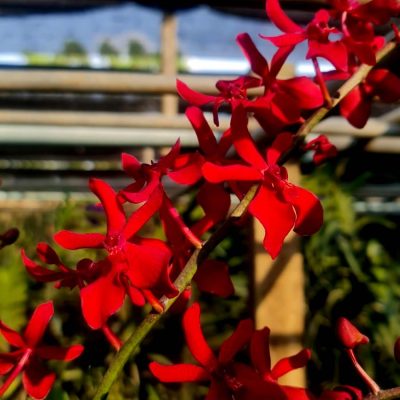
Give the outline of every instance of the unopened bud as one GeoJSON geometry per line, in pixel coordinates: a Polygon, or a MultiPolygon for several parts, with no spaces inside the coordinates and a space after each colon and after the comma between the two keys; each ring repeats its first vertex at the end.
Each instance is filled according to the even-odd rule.
{"type": "Polygon", "coordinates": [[[13,244],[18,238],[19,236],[19,230],[16,228],[11,228],[2,234],[0,236],[1,247],[2,247],[13,244]]]}
{"type": "Polygon", "coordinates": [[[400,362],[400,337],[395,341],[394,348],[394,355],[395,359],[399,364],[400,362]]]}
{"type": "Polygon", "coordinates": [[[369,341],[368,337],[362,334],[350,321],[342,317],[338,319],[336,329],[337,336],[341,344],[345,347],[350,349],[354,349],[358,345],[368,343],[369,341]]]}

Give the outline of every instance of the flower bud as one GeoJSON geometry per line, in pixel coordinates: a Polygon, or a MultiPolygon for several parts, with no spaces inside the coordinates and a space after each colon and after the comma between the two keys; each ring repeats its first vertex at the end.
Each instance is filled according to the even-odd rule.
{"type": "Polygon", "coordinates": [[[362,344],[368,343],[369,341],[368,337],[362,334],[350,321],[342,317],[337,320],[336,333],[338,338],[341,344],[345,347],[349,349],[354,349],[357,345],[362,344]]]}
{"type": "Polygon", "coordinates": [[[18,238],[19,236],[19,230],[16,228],[10,228],[4,233],[0,235],[1,248],[5,246],[13,244],[18,238]]]}
{"type": "Polygon", "coordinates": [[[400,362],[400,337],[395,341],[394,348],[394,355],[395,359],[399,364],[400,362]]]}

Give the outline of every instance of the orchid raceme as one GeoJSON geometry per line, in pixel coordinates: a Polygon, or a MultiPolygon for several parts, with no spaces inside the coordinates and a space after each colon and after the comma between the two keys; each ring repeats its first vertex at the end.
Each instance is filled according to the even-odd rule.
{"type": "Polygon", "coordinates": [[[79,345],[74,345],[67,348],[46,345],[42,343],[42,339],[49,322],[54,313],[53,304],[51,301],[40,305],[36,308],[23,334],[19,334],[0,321],[0,332],[13,349],[8,353],[0,353],[0,375],[4,375],[9,374],[0,388],[0,397],[2,397],[12,383],[21,372],[22,374],[22,382],[26,391],[33,399],[38,400],[46,398],[50,391],[56,378],[55,373],[49,371],[43,363],[43,360],[52,360],[71,361],[80,356],[83,350],[83,346],[79,345]]]}
{"type": "MultiPolygon", "coordinates": [[[[369,339],[345,318],[339,318],[337,328],[338,339],[369,392],[364,395],[359,388],[348,385],[337,386],[324,383],[315,393],[299,385],[286,385],[281,378],[295,369],[306,367],[312,354],[308,348],[272,363],[270,352],[270,328],[255,329],[252,319],[241,320],[227,339],[207,343],[201,327],[199,302],[188,307],[191,291],[203,301],[204,292],[233,299],[235,276],[230,276],[229,263],[221,259],[226,247],[216,248],[232,231],[243,226],[249,215],[259,220],[265,231],[263,246],[274,260],[280,255],[284,241],[291,231],[303,236],[315,234],[323,223],[323,209],[316,195],[292,182],[284,163],[294,155],[312,152],[315,166],[337,155],[337,150],[324,135],[308,141],[306,136],[331,109],[339,104],[340,114],[356,127],[363,128],[370,116],[374,99],[390,103],[400,100],[400,80],[397,73],[376,64],[400,41],[398,28],[389,26],[391,18],[400,15],[400,0],[330,0],[304,26],[287,16],[279,0],[265,0],[268,19],[283,33],[274,37],[260,36],[276,49],[270,60],[266,58],[247,32],[237,35],[236,41],[249,65],[247,73],[234,79],[217,81],[215,95],[204,94],[192,89],[179,79],[176,84],[178,93],[189,105],[185,113],[199,144],[187,152],[178,138],[165,155],[150,163],[143,163],[133,155],[122,153],[122,169],[130,180],[125,187],[114,188],[101,179],[90,179],[89,188],[101,204],[94,206],[103,213],[106,220],[106,232],[78,233],[63,229],[54,235],[55,242],[66,250],[97,249],[97,254],[68,265],[68,255],[58,255],[51,246],[41,241],[36,248],[38,263],[29,257],[29,249],[22,251],[22,261],[27,272],[38,282],[53,282],[56,288],[77,289],[84,319],[91,329],[101,329],[117,351],[93,398],[99,400],[107,398],[118,375],[142,345],[146,336],[167,311],[178,304],[174,311],[183,313],[183,333],[195,363],[166,364],[152,361],[149,368],[154,377],[165,383],[191,382],[209,385],[206,400],[378,400],[393,399],[366,372],[356,358],[355,348],[369,339]],[[316,77],[294,76],[283,80],[284,64],[299,45],[307,45],[305,58],[312,61],[316,77]],[[183,186],[190,207],[181,215],[165,184],[169,180],[183,186]],[[218,126],[220,112],[230,112],[229,127],[223,132],[214,132],[203,113],[202,106],[212,110],[214,124],[218,126]],[[153,307],[141,323],[136,320],[147,310],[142,308],[133,319],[128,313],[132,307],[124,307],[119,321],[116,316],[127,296],[134,306],[143,307],[147,303],[153,307]],[[320,57],[326,60],[335,68],[328,73],[321,72],[320,57]],[[345,83],[334,92],[325,82],[345,79],[345,83]],[[385,29],[396,36],[388,46],[384,37],[377,34],[385,29]],[[149,222],[159,222],[154,237],[147,237],[149,222]],[[124,344],[111,332],[110,323],[120,331],[124,344]],[[251,118],[258,123],[257,132],[248,126],[251,118]],[[240,203],[228,214],[235,195],[240,203]],[[217,351],[208,343],[222,343],[217,351]]],[[[52,302],[47,302],[37,307],[22,335],[0,321],[0,332],[10,345],[10,352],[0,353],[0,375],[4,376],[0,391],[0,398],[12,392],[10,386],[21,372],[24,389],[33,399],[44,399],[50,392],[56,376],[45,368],[43,360],[73,360],[82,353],[83,347],[77,344],[66,349],[42,344],[45,331],[54,311],[52,302]]],[[[153,397],[147,383],[152,377],[145,368],[137,368],[140,378],[126,392],[139,398],[148,390],[147,395],[153,397]]],[[[13,243],[19,234],[15,228],[0,236],[0,247],[13,243]]],[[[395,357],[400,360],[400,340],[395,345],[395,357]]],[[[222,317],[218,316],[212,322],[221,326],[222,317]]],[[[286,314],[283,303],[277,311],[286,314]]],[[[138,357],[135,363],[143,362],[143,357],[138,357]]]]}
{"type": "Polygon", "coordinates": [[[131,215],[127,218],[114,190],[103,181],[93,178],[90,182],[90,188],[99,199],[105,211],[107,222],[107,234],[93,233],[81,234],[68,231],[59,231],[54,238],[59,245],[67,249],[95,248],[104,249],[108,252],[108,256],[97,264],[101,272],[98,277],[81,290],[81,301],[83,314],[90,327],[97,329],[104,326],[109,316],[113,314],[122,306],[126,294],[135,305],[142,306],[148,301],[155,308],[161,312],[163,308],[157,299],[163,295],[171,297],[176,296],[177,292],[170,280],[168,267],[172,252],[162,240],[142,238],[136,235],[138,231],[161,206],[162,191],[153,194],[149,200],[131,215]]]}
{"type": "Polygon", "coordinates": [[[238,153],[247,164],[239,163],[226,166],[221,166],[207,162],[203,167],[203,172],[206,179],[213,183],[234,181],[235,182],[260,182],[260,187],[256,196],[249,206],[249,211],[261,222],[265,229],[264,246],[273,259],[277,256],[281,249],[284,239],[292,229],[300,235],[310,235],[318,231],[322,223],[323,211],[321,204],[317,197],[310,192],[288,182],[287,170],[277,164],[280,158],[292,145],[292,135],[288,133],[281,133],[267,150],[265,159],[260,155],[250,134],[247,129],[247,117],[243,108],[238,108],[233,116],[231,125],[234,145],[238,153]]]}

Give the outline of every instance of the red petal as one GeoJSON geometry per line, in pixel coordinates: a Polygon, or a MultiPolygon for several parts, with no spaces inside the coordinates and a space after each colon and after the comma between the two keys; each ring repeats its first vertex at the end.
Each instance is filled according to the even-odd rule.
{"type": "Polygon", "coordinates": [[[166,169],[168,169],[172,167],[176,158],[177,158],[180,152],[181,148],[181,146],[180,139],[178,138],[174,145],[173,145],[168,153],[160,158],[157,163],[153,165],[153,169],[154,167],[160,174],[164,174],[166,169]]]}
{"type": "Polygon", "coordinates": [[[104,248],[103,243],[105,239],[104,235],[97,233],[86,233],[82,234],[64,230],[58,232],[54,235],[54,239],[57,244],[66,249],[73,250],[85,248],[104,248]]]}
{"type": "Polygon", "coordinates": [[[245,56],[249,62],[251,66],[252,71],[261,77],[266,78],[269,72],[269,69],[267,61],[259,51],[252,40],[248,33],[241,33],[236,37],[236,41],[240,47],[245,56]]]}
{"type": "Polygon", "coordinates": [[[381,101],[390,103],[400,100],[400,78],[395,75],[389,71],[385,69],[377,69],[372,71],[367,75],[367,80],[370,85],[374,86],[374,93],[379,96],[381,101]]]}
{"type": "Polygon", "coordinates": [[[141,162],[135,157],[132,155],[126,153],[122,153],[121,156],[122,166],[123,170],[127,173],[127,175],[135,179],[137,179],[137,177],[140,172],[140,170],[142,166],[141,162]]]}
{"type": "Polygon", "coordinates": [[[244,108],[240,106],[237,106],[234,111],[231,120],[231,130],[233,137],[233,143],[237,152],[241,158],[252,166],[256,168],[261,170],[265,169],[267,165],[265,161],[257,149],[256,145],[247,128],[248,120],[247,114],[244,108]]]}
{"type": "Polygon", "coordinates": [[[225,384],[215,379],[212,379],[210,388],[205,400],[232,400],[232,395],[225,384]]]}
{"type": "Polygon", "coordinates": [[[176,83],[177,89],[178,94],[185,100],[191,104],[199,106],[216,101],[216,97],[214,96],[209,96],[198,92],[191,89],[185,84],[181,81],[177,79],[176,83]]]}
{"type": "Polygon", "coordinates": [[[52,247],[51,247],[46,243],[42,242],[37,245],[37,252],[38,256],[44,263],[49,264],[59,265],[62,264],[57,254],[52,247]]]}
{"type": "Polygon", "coordinates": [[[221,185],[206,183],[205,182],[200,189],[196,197],[198,204],[203,208],[205,215],[201,220],[197,221],[195,225],[190,229],[199,237],[212,227],[225,218],[230,208],[230,196],[221,185]]]}
{"type": "Polygon", "coordinates": [[[21,254],[22,260],[25,266],[28,273],[36,280],[40,282],[51,282],[59,280],[64,277],[64,272],[57,272],[43,267],[37,264],[27,257],[24,250],[21,248],[21,254]]]}
{"type": "Polygon", "coordinates": [[[302,32],[297,32],[299,33],[289,33],[273,37],[268,36],[260,35],[260,37],[271,42],[272,43],[277,47],[287,47],[291,49],[292,50],[294,46],[306,39],[306,34],[302,32]]]}
{"type": "Polygon", "coordinates": [[[360,129],[364,127],[370,115],[371,111],[371,101],[364,97],[359,87],[355,87],[340,103],[340,111],[341,115],[345,117],[353,126],[360,129]]]}
{"type": "Polygon", "coordinates": [[[255,331],[251,339],[250,348],[251,361],[254,366],[261,375],[269,374],[271,371],[271,362],[269,344],[270,330],[267,326],[265,328],[255,331]]]}
{"type": "Polygon", "coordinates": [[[227,364],[232,361],[236,354],[249,342],[254,330],[254,325],[252,319],[247,319],[241,321],[231,336],[226,339],[221,346],[220,349],[218,360],[221,364],[227,364]]]}
{"type": "Polygon", "coordinates": [[[327,60],[337,69],[343,71],[347,71],[348,67],[348,52],[346,47],[343,42],[339,41],[324,43],[314,40],[309,40],[309,46],[306,58],[309,59],[317,57],[321,57],[327,60]]]}
{"type": "Polygon", "coordinates": [[[197,107],[188,107],[185,112],[185,113],[191,124],[197,136],[199,144],[200,149],[206,154],[212,154],[216,152],[217,143],[214,134],[204,116],[201,110],[197,107]]]}
{"type": "Polygon", "coordinates": [[[191,382],[208,381],[210,377],[209,373],[202,367],[190,364],[163,365],[157,362],[152,362],[149,364],[149,368],[153,375],[162,382],[191,382]]]}
{"type": "Polygon", "coordinates": [[[0,375],[4,375],[8,373],[18,362],[19,358],[23,355],[23,349],[22,351],[18,350],[17,352],[7,353],[0,353],[0,375]]]}
{"type": "Polygon", "coordinates": [[[303,349],[295,355],[288,357],[283,358],[276,363],[272,369],[271,374],[275,379],[277,379],[291,371],[300,368],[305,367],[311,356],[311,351],[308,349],[303,349]]]}
{"type": "Polygon", "coordinates": [[[120,194],[128,201],[135,204],[143,202],[148,200],[153,193],[160,185],[160,172],[155,170],[148,170],[146,175],[146,179],[143,181],[143,185],[140,186],[140,191],[136,182],[133,184],[120,191],[120,194]]]}
{"type": "Polygon", "coordinates": [[[110,316],[119,310],[123,303],[125,295],[125,289],[118,283],[116,273],[113,268],[108,274],[99,278],[94,282],[88,285],[81,290],[81,303],[83,315],[88,325],[93,329],[98,329],[102,327],[110,316]]]}
{"type": "Polygon", "coordinates": [[[249,209],[250,213],[260,221],[265,230],[265,235],[263,243],[264,246],[273,259],[276,258],[280,251],[284,240],[287,235],[293,227],[295,220],[295,213],[291,204],[289,204],[279,199],[278,195],[274,190],[262,185],[256,196],[250,204],[249,209]]]}
{"type": "Polygon", "coordinates": [[[307,190],[297,186],[293,186],[291,192],[294,195],[286,199],[294,206],[296,213],[296,220],[294,230],[297,233],[301,235],[311,235],[319,230],[323,222],[323,209],[320,200],[312,193],[307,190]]]}
{"type": "Polygon", "coordinates": [[[214,294],[221,297],[228,297],[234,293],[234,288],[232,282],[230,278],[228,265],[224,262],[215,260],[207,260],[201,264],[195,275],[194,279],[199,289],[202,291],[214,294]]]}
{"type": "Polygon", "coordinates": [[[55,373],[49,371],[40,363],[31,358],[29,362],[24,369],[22,379],[23,385],[26,391],[33,399],[37,400],[41,400],[45,398],[49,393],[55,381],[56,377],[55,373]]]}
{"type": "Polygon", "coordinates": [[[54,313],[53,303],[51,301],[39,305],[34,311],[32,316],[27,326],[23,335],[23,336],[28,347],[35,347],[39,343],[43,336],[44,332],[48,325],[48,324],[54,313]]]}
{"type": "Polygon", "coordinates": [[[284,46],[286,47],[278,48],[278,49],[272,58],[271,63],[270,74],[270,78],[276,78],[282,67],[286,61],[288,57],[295,47],[296,46],[284,46]]]}
{"type": "Polygon", "coordinates": [[[153,191],[147,202],[134,212],[130,216],[124,228],[123,233],[126,239],[128,240],[134,235],[138,232],[149,219],[153,216],[156,211],[160,208],[163,196],[163,192],[160,186],[157,189],[153,191]]]}
{"type": "Polygon", "coordinates": [[[294,98],[300,109],[312,109],[317,108],[323,105],[324,100],[321,91],[320,87],[308,78],[304,77],[295,78],[284,80],[279,80],[279,88],[287,93],[294,98]]]}
{"type": "Polygon", "coordinates": [[[208,162],[203,165],[202,169],[205,179],[212,183],[218,183],[228,181],[242,181],[240,180],[249,181],[260,181],[263,177],[260,171],[252,167],[236,164],[225,166],[218,165],[208,162]]]}
{"type": "Polygon", "coordinates": [[[200,324],[200,307],[198,303],[195,303],[186,310],[182,322],[186,340],[190,351],[196,360],[209,371],[213,369],[217,366],[217,359],[208,345],[203,335],[200,324]]]}
{"type": "Polygon", "coordinates": [[[269,166],[276,165],[280,158],[282,154],[289,150],[293,143],[293,135],[288,132],[283,132],[277,136],[271,146],[267,149],[266,154],[267,162],[269,166]]]}
{"type": "Polygon", "coordinates": [[[166,291],[171,284],[168,277],[168,267],[171,256],[171,251],[165,243],[157,239],[139,239],[139,237],[135,243],[127,243],[127,255],[130,268],[126,273],[129,277],[132,284],[139,289],[153,289],[160,285],[162,286],[167,285],[166,291]]]}
{"type": "Polygon", "coordinates": [[[80,356],[84,349],[83,345],[74,345],[69,347],[65,348],[57,346],[41,346],[36,349],[35,352],[38,356],[44,359],[54,360],[67,361],[71,361],[75,359],[80,356]]]}
{"type": "Polygon", "coordinates": [[[25,343],[23,339],[19,333],[13,330],[2,322],[1,320],[0,322],[0,331],[3,336],[8,343],[13,346],[18,348],[22,348],[25,347],[25,343]]]}
{"type": "Polygon", "coordinates": [[[295,32],[302,31],[302,28],[293,21],[285,14],[280,5],[278,0],[266,0],[266,11],[269,18],[280,30],[287,33],[291,33],[295,32]]]}
{"type": "Polygon", "coordinates": [[[106,215],[107,223],[107,235],[111,235],[121,231],[125,223],[126,219],[125,214],[120,203],[117,199],[116,193],[114,191],[107,183],[99,179],[95,179],[91,178],[89,182],[89,186],[92,192],[98,197],[102,204],[106,215]]]}
{"type": "Polygon", "coordinates": [[[192,185],[198,181],[202,178],[201,166],[203,165],[204,161],[204,156],[196,152],[194,153],[181,154],[175,161],[174,170],[168,173],[168,177],[172,179],[175,183],[183,184],[192,185]]]}

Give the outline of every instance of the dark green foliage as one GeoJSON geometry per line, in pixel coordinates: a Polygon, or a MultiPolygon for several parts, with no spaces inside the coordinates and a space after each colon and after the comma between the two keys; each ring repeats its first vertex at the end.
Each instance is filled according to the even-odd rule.
{"type": "Polygon", "coordinates": [[[307,186],[322,199],[325,212],[324,224],[320,232],[305,241],[305,259],[308,282],[306,291],[308,299],[309,309],[308,320],[306,325],[307,343],[314,349],[314,358],[309,370],[309,378],[313,387],[325,382],[334,382],[360,384],[346,356],[341,351],[333,333],[335,321],[341,316],[347,317],[365,334],[370,338],[370,344],[362,346],[359,350],[361,363],[382,387],[392,387],[400,384],[400,367],[395,362],[392,354],[394,342],[400,334],[400,262],[387,249],[389,243],[400,234],[394,223],[385,218],[368,215],[356,215],[353,194],[362,179],[354,180],[349,185],[340,181],[346,165],[342,164],[335,170],[331,167],[324,167],[307,180],[307,186]]]}

